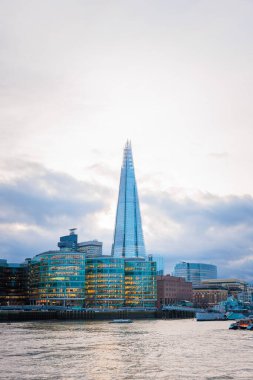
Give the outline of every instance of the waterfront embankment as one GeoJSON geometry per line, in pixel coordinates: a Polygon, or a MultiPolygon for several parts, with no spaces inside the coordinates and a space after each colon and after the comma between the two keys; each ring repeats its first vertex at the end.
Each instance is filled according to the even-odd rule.
{"type": "Polygon", "coordinates": [[[0,322],[12,322],[52,320],[101,320],[124,319],[178,319],[193,318],[195,314],[191,311],[169,310],[135,310],[131,309],[123,310],[90,310],[92,309],[84,310],[75,310],[68,310],[0,310],[0,322]]]}

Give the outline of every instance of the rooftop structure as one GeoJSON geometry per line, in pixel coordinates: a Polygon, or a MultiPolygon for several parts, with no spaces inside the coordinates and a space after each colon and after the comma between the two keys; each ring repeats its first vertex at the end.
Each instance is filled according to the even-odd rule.
{"type": "Polygon", "coordinates": [[[102,247],[103,243],[98,241],[99,240],[92,240],[90,241],[82,242],[77,244],[77,248],[79,252],[83,252],[87,254],[85,255],[92,256],[101,256],[102,254],[102,247]]]}

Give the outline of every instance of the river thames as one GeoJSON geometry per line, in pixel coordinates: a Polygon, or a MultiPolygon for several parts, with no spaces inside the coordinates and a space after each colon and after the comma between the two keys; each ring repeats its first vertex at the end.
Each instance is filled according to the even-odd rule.
{"type": "Polygon", "coordinates": [[[209,380],[228,379],[253,379],[253,331],[234,331],[228,330],[229,322],[225,321],[213,322],[197,322],[193,320],[147,320],[135,321],[131,324],[111,324],[107,322],[48,322],[4,323],[0,324],[0,379],[20,380],[61,379],[65,380],[80,379],[88,380],[135,379],[201,379],[209,380]]]}

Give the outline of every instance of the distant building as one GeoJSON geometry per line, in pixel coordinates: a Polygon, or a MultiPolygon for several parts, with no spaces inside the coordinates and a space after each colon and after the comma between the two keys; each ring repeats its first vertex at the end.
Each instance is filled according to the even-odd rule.
{"type": "Polygon", "coordinates": [[[210,279],[216,279],[217,277],[217,268],[215,265],[200,263],[181,262],[175,265],[173,274],[177,277],[181,277],[185,278],[186,281],[192,282],[193,287],[199,286],[203,280],[210,279]]]}
{"type": "Polygon", "coordinates": [[[253,303],[253,285],[250,283],[248,283],[247,286],[246,298],[246,302],[248,302],[253,303]]]}
{"type": "Polygon", "coordinates": [[[227,299],[228,295],[228,290],[224,289],[211,289],[204,287],[200,287],[198,288],[194,288],[193,291],[193,302],[195,307],[205,308],[212,307],[220,302],[224,301],[227,299]]]}
{"type": "Polygon", "coordinates": [[[154,254],[153,256],[153,254],[148,256],[155,262],[156,262],[157,271],[157,275],[159,276],[163,276],[164,274],[164,260],[163,256],[158,255],[154,254]]]}
{"type": "Polygon", "coordinates": [[[160,307],[164,305],[168,305],[175,304],[181,301],[193,301],[192,283],[187,281],[183,278],[173,276],[169,275],[164,276],[157,276],[157,306],[160,307]]]}
{"type": "Polygon", "coordinates": [[[102,254],[102,244],[104,243],[97,241],[99,240],[91,240],[93,241],[82,242],[77,244],[77,249],[79,252],[83,252],[88,256],[101,256],[102,254]]]}
{"type": "Polygon", "coordinates": [[[233,278],[229,278],[227,279],[215,279],[203,280],[201,284],[203,286],[204,286],[209,289],[223,289],[228,291],[228,295],[231,296],[238,298],[238,294],[240,294],[240,298],[247,302],[248,298],[248,287],[247,282],[237,279],[233,278]]]}
{"type": "Polygon", "coordinates": [[[203,280],[199,286],[194,288],[193,293],[194,302],[195,306],[202,307],[212,307],[220,302],[225,301],[228,297],[232,296],[243,302],[251,302],[250,298],[250,294],[248,286],[246,282],[238,279],[230,278],[232,279],[213,279],[203,280]]]}
{"type": "Polygon", "coordinates": [[[77,234],[75,234],[75,232],[76,228],[74,228],[69,230],[71,234],[60,237],[60,241],[58,243],[58,247],[62,250],[77,250],[77,234]]]}
{"type": "Polygon", "coordinates": [[[0,306],[17,305],[23,305],[29,303],[28,296],[28,262],[20,264],[9,263],[5,260],[0,259],[0,306]]]}

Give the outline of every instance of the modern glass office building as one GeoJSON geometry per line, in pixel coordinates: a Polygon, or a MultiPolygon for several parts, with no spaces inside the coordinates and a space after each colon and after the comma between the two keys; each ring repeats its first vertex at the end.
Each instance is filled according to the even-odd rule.
{"type": "Polygon", "coordinates": [[[152,261],[147,261],[138,258],[126,259],[124,257],[102,256],[90,255],[79,250],[76,236],[72,234],[60,238],[60,250],[48,251],[35,256],[29,263],[29,294],[30,304],[39,305],[62,306],[69,306],[95,308],[147,307],[155,305],[156,297],[156,263],[152,261]],[[76,244],[70,248],[69,242],[72,243],[75,237],[76,244]]]}
{"type": "Polygon", "coordinates": [[[85,306],[98,308],[101,307],[116,308],[124,306],[125,300],[125,274],[124,259],[111,257],[102,256],[98,258],[86,258],[86,264],[85,301],[85,306]]]}
{"type": "Polygon", "coordinates": [[[20,264],[14,263],[8,263],[7,260],[0,259],[0,306],[17,305],[23,305],[29,303],[28,294],[28,261],[20,264]]]}
{"type": "Polygon", "coordinates": [[[127,142],[124,151],[123,164],[121,170],[120,184],[113,245],[111,256],[102,256],[102,243],[94,240],[78,244],[78,237],[74,228],[70,230],[70,234],[61,237],[58,244],[59,250],[48,251],[35,256],[29,263],[29,295],[30,303],[37,305],[74,306],[96,308],[142,307],[154,307],[156,303],[156,263],[150,258],[146,259],[139,203],[133,163],[131,144],[127,142]]]}
{"type": "Polygon", "coordinates": [[[42,253],[36,256],[30,261],[29,268],[29,296],[31,304],[40,304],[60,306],[83,306],[85,298],[85,254],[76,250],[76,244],[72,245],[71,249],[69,243],[76,242],[77,244],[77,235],[72,232],[70,235],[61,237],[60,242],[61,249],[57,251],[50,251],[42,253]]]}
{"type": "Polygon", "coordinates": [[[200,282],[207,279],[217,279],[217,267],[214,265],[209,264],[199,263],[179,262],[181,263],[176,264],[174,268],[174,272],[173,274],[177,277],[181,277],[185,278],[186,281],[188,281],[192,282],[193,286],[193,287],[198,286],[202,283],[200,282]]]}
{"type": "Polygon", "coordinates": [[[132,307],[155,307],[154,303],[157,297],[156,278],[156,263],[152,261],[139,260],[129,259],[125,259],[125,306],[132,307]]]}
{"type": "Polygon", "coordinates": [[[134,168],[131,143],[127,141],[124,151],[122,168],[121,169],[120,183],[116,216],[114,236],[114,241],[112,247],[112,255],[115,257],[124,257],[128,258],[139,257],[145,257],[145,248],[142,227],[141,216],[134,168]]]}

